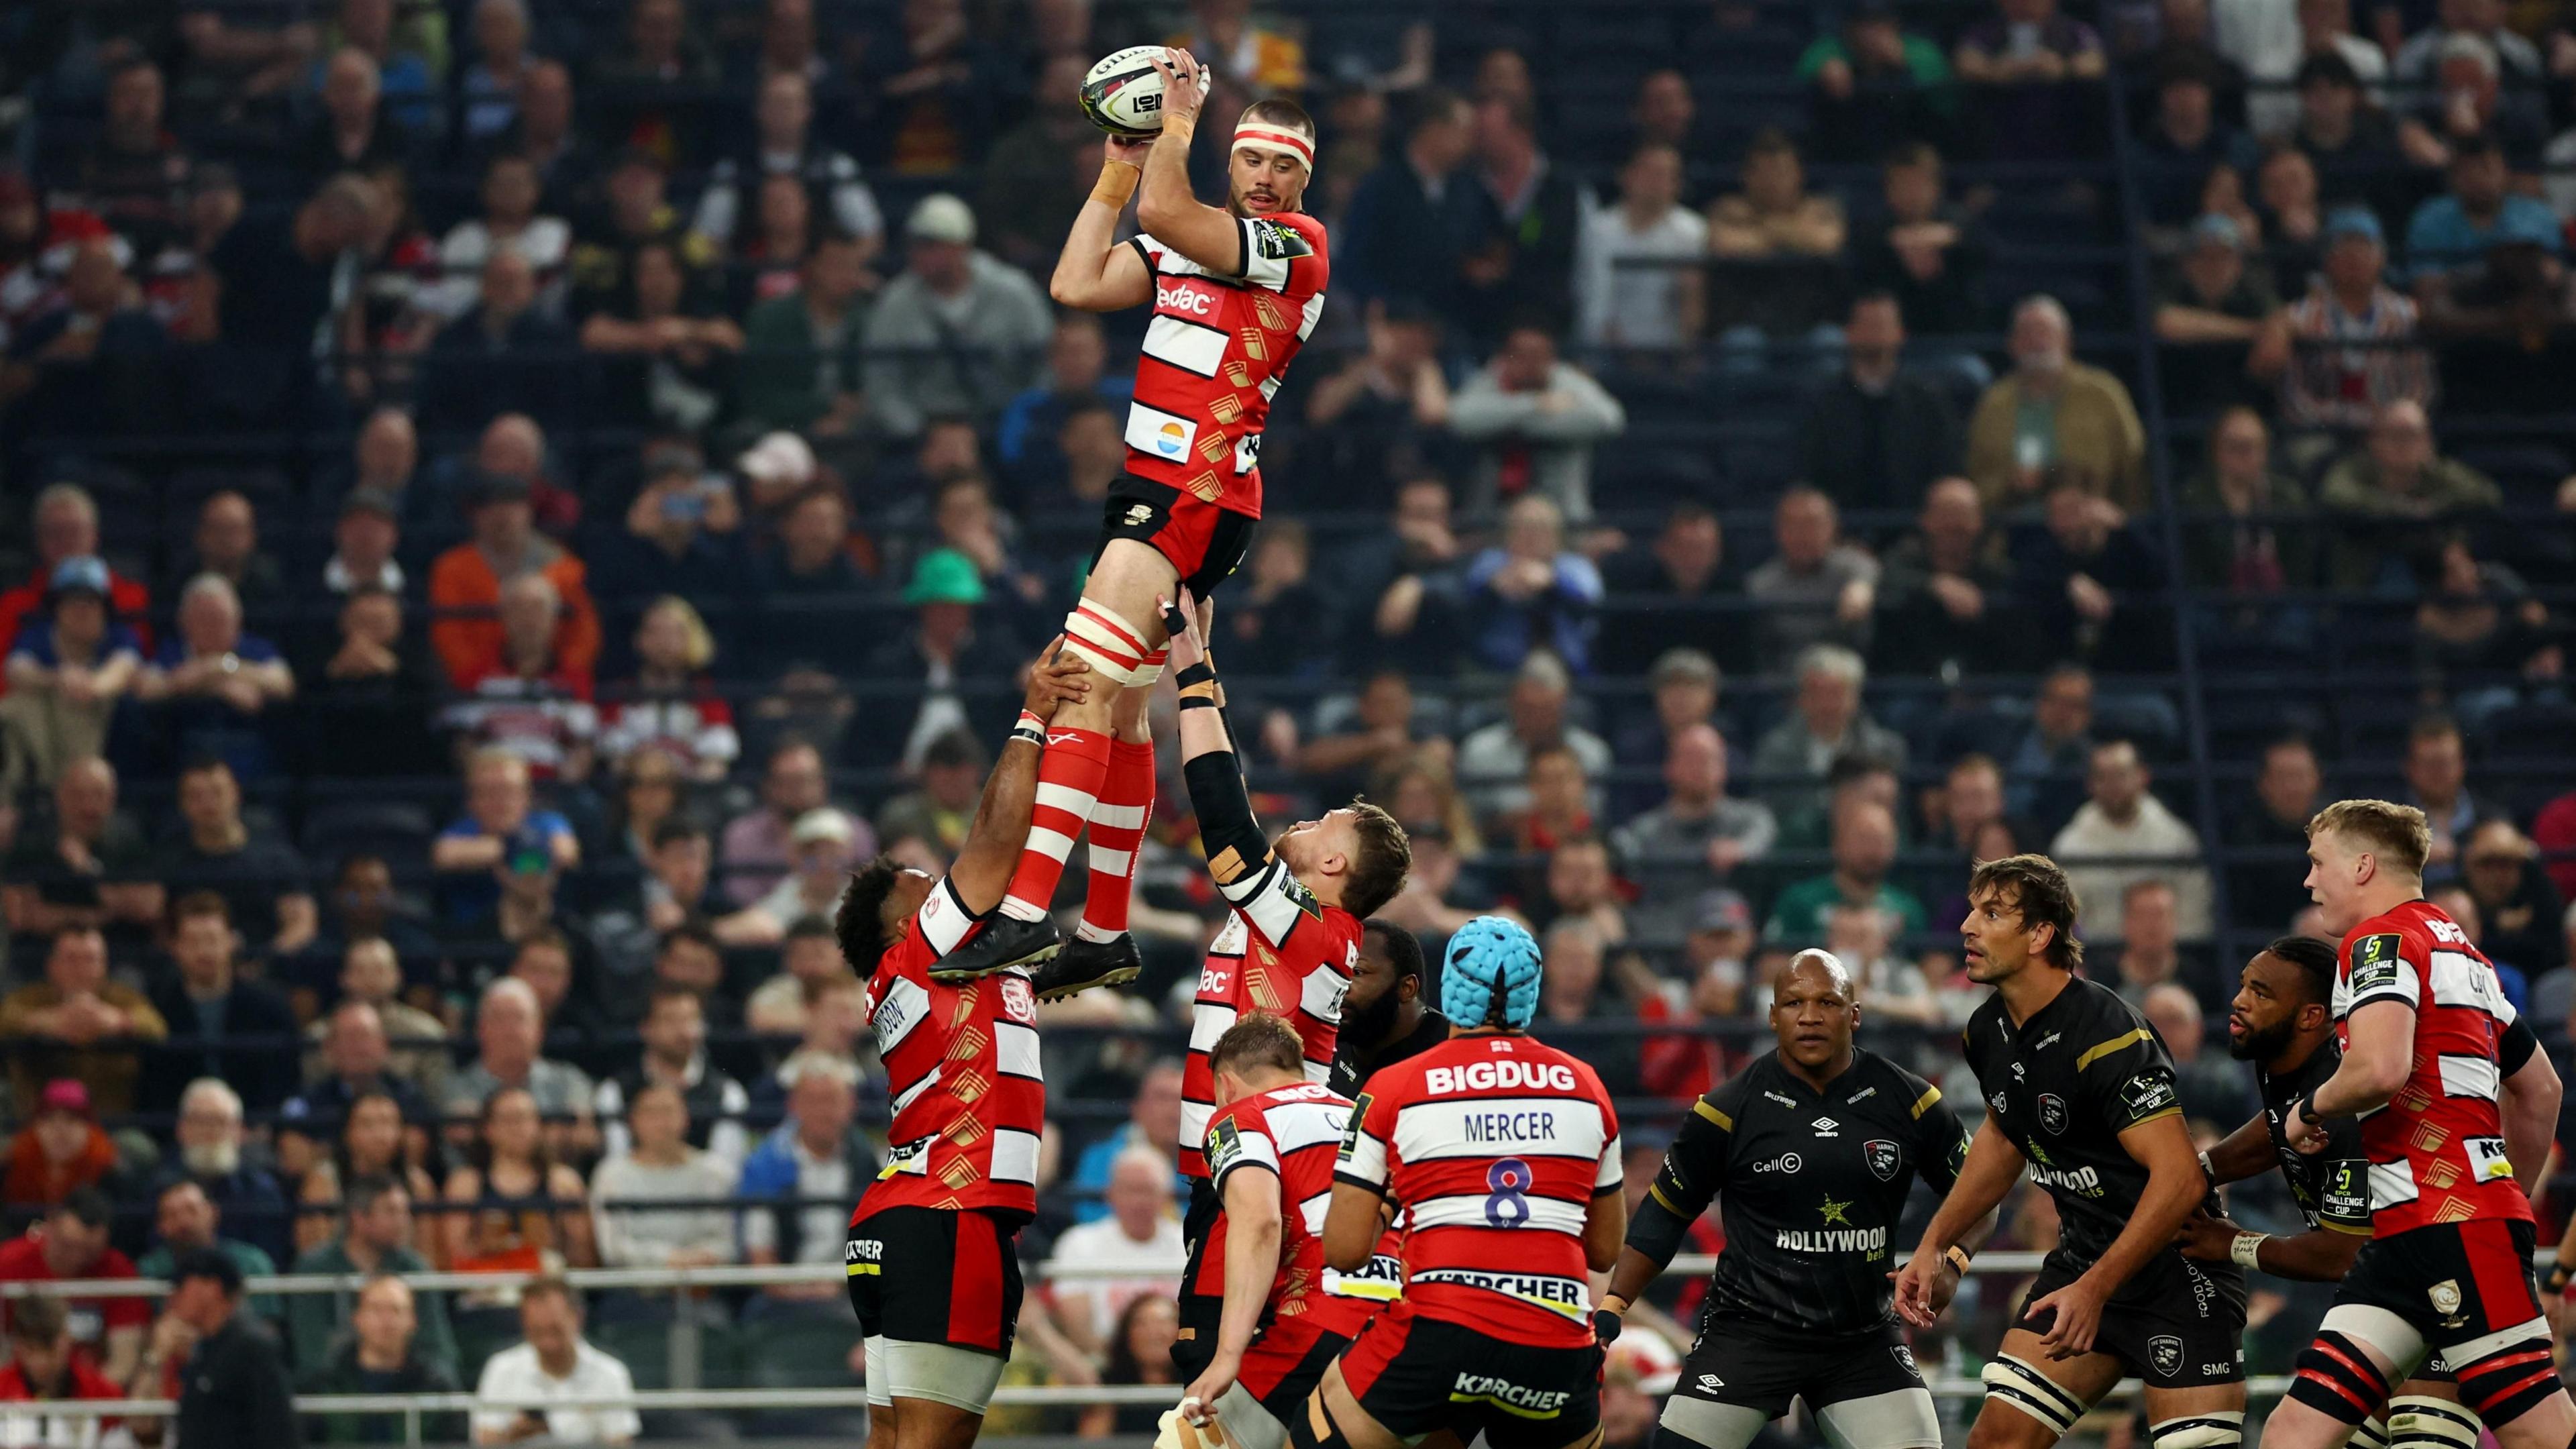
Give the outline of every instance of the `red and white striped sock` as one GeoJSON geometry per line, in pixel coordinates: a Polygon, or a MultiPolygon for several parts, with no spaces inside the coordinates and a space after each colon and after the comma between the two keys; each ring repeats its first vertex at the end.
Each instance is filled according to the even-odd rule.
{"type": "Polygon", "coordinates": [[[1130,901],[1137,858],[1155,797],[1156,771],[1154,747],[1150,738],[1140,744],[1115,739],[1110,746],[1108,770],[1090,819],[1089,874],[1085,906],[1077,936],[1086,941],[1108,941],[1128,931],[1130,901]]]}
{"type": "Polygon", "coordinates": [[[1108,773],[1111,738],[1100,731],[1050,725],[1039,767],[1032,821],[1024,850],[1001,907],[1004,914],[1028,921],[1046,917],[1074,842],[1083,831],[1108,773]]]}

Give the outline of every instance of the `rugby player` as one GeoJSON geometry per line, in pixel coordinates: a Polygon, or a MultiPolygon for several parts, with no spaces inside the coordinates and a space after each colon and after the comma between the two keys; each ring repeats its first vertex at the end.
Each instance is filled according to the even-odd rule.
{"type": "Polygon", "coordinates": [[[2232,1263],[2206,1265],[2185,1260],[2172,1241],[2186,1218],[2210,1193],[2179,1107],[2173,1063],[2153,1029],[2111,989],[2081,976],[2075,891],[2062,870],[2044,855],[2022,854],[1983,863],[1972,874],[1962,931],[1968,976],[1997,990],[1972,1016],[1962,1044],[1990,1108],[1953,1186],[1898,1280],[1897,1303],[1927,1306],[1948,1264],[1945,1252],[2016,1186],[2026,1163],[2056,1204],[2063,1227],[2024,1308],[1981,1375],[1988,1393],[1969,1440],[1971,1449],[2043,1449],[2061,1437],[2125,1375],[2140,1376],[2154,1449],[2229,1449],[2241,1442],[2245,1398],[2240,1343],[2245,1317],[2242,1272],[2232,1263]]]}
{"type": "Polygon", "coordinates": [[[1375,1304],[1331,1293],[1320,1235],[1333,1184],[1334,1167],[1352,1103],[1308,1079],[1300,1035],[1279,1017],[1255,1012],[1225,1030],[1210,1050],[1219,1108],[1200,1139],[1207,1170],[1223,1209],[1205,1251],[1222,1266],[1222,1315],[1205,1365],[1191,1381],[1177,1412],[1195,1424],[1214,1418],[1238,1449],[1283,1449],[1289,1421],[1299,1413],[1329,1364],[1350,1341],[1375,1304]]]}
{"type": "Polygon", "coordinates": [[[1154,61],[1164,78],[1164,129],[1154,141],[1106,140],[1101,175],[1075,221],[1049,286],[1056,302],[1094,312],[1153,305],[1125,430],[1126,470],[1109,488],[1100,542],[1077,607],[1065,620],[1065,646],[1090,661],[1098,688],[1055,718],[1048,732],[1035,823],[997,920],[942,969],[964,973],[1052,957],[1060,941],[1047,913],[1076,838],[1091,825],[1090,874],[1081,928],[1037,980],[1045,999],[1131,978],[1140,964],[1127,924],[1135,852],[1153,801],[1155,765],[1143,707],[1164,661],[1167,632],[1156,598],[1209,594],[1243,561],[1263,505],[1259,455],[1271,399],[1321,314],[1329,264],[1324,226],[1300,208],[1313,174],[1315,124],[1304,110],[1284,98],[1258,101],[1241,113],[1230,139],[1226,206],[1202,204],[1192,196],[1187,163],[1205,92],[1204,68],[1183,49],[1154,61]],[[1138,187],[1139,235],[1122,244],[1114,238],[1122,208],[1138,187]]]}
{"type": "Polygon", "coordinates": [[[2492,968],[2450,916],[2423,899],[2421,874],[2431,846],[2425,816],[2416,808],[2373,800],[2342,800],[2310,820],[2308,890],[2341,941],[2330,1004],[2343,1045],[2335,1070],[2284,1110],[2281,1136],[2301,1153],[2327,1150],[2327,1122],[2357,1115],[2371,1207],[2371,1237],[2351,1263],[2314,1341],[2300,1356],[2289,1394],[2266,1422],[2263,1443],[2276,1449],[2320,1449],[2345,1443],[2357,1425],[2383,1412],[2392,1389],[2436,1351],[2456,1377],[2459,1396],[2505,1449],[2565,1449],[2576,1437],[2576,1406],[2560,1383],[2532,1272],[2535,1220],[2515,1165],[2545,1150],[2557,1103],[2557,1082],[2544,1054],[2534,1053],[2507,1077],[2498,1046],[2514,1016],[2492,968]]]}
{"type": "MultiPolygon", "coordinates": [[[[1849,973],[1838,958],[1822,950],[1800,951],[1775,983],[1769,1017],[1778,1046],[1702,1098],[1684,1122],[1632,1224],[1595,1321],[1603,1341],[1615,1340],[1627,1309],[1671,1260],[1689,1226],[1717,1197],[1726,1233],[1697,1336],[1660,1421],[1664,1449],[1743,1449],[1800,1398],[1835,1443],[1892,1449],[1941,1449],[1935,1404],[1891,1311],[1890,1241],[1916,1177],[1945,1192],[1968,1151],[1969,1136],[1934,1085],[1852,1041],[1862,1011],[1849,973]]],[[[1948,1304],[1972,1249],[1993,1229],[1991,1213],[1946,1254],[1948,1269],[1932,1285],[1924,1323],[1948,1304]]]]}
{"type": "MultiPolygon", "coordinates": [[[[1420,942],[1410,930],[1381,918],[1365,920],[1359,958],[1347,992],[1328,1085],[1337,1096],[1356,1097],[1374,1071],[1407,1060],[1449,1039],[1450,1021],[1422,1001],[1424,959],[1420,942]]],[[[1393,1210],[1374,1256],[1362,1270],[1332,1274],[1329,1292],[1381,1304],[1401,1295],[1403,1280],[1401,1245],[1404,1227],[1400,1210],[1393,1210]]]]}
{"type": "Polygon", "coordinates": [[[853,876],[835,913],[834,930],[844,958],[866,981],[867,1004],[893,1107],[886,1166],[859,1198],[845,1252],[849,1295],[864,1331],[871,1434],[893,1449],[965,1449],[973,1442],[1011,1349],[1023,1289],[1013,1239],[1036,1211],[1035,1185],[1045,1114],[1033,991],[1022,970],[955,984],[935,980],[929,968],[942,955],[981,930],[1001,897],[1030,824],[1045,722],[1063,704],[1084,698],[1092,681],[1081,657],[1059,650],[1034,668],[1021,717],[996,764],[949,874],[938,880],[882,856],[853,876]]]}
{"type": "Polygon", "coordinates": [[[1491,915],[1470,920],[1449,942],[1440,987],[1453,1036],[1431,1050],[1375,1073],[1353,1108],[1323,1234],[1326,1266],[1356,1272],[1376,1253],[1387,1201],[1401,1202],[1407,1215],[1404,1296],[1369,1319],[1289,1427],[1299,1449],[1394,1449],[1446,1428],[1467,1444],[1482,1432],[1493,1449],[1588,1449],[1599,1441],[1601,1350],[1592,1327],[1587,1274],[1615,1264],[1626,1225],[1618,1123],[1611,1102],[1590,1066],[1525,1034],[1539,1002],[1540,957],[1536,941],[1518,924],[1491,915]]]}
{"type": "MultiPolygon", "coordinates": [[[[2245,965],[2229,1016],[2230,1054],[2253,1063],[2263,1110],[2205,1155],[2204,1164],[2214,1185],[2243,1180],[2278,1165],[2310,1230],[2294,1237],[2277,1237],[2246,1231],[2226,1217],[2201,1214],[2186,1222],[2181,1241],[2186,1255],[2201,1261],[2228,1261],[2293,1280],[2339,1282],[2371,1232],[2367,1160],[2356,1119],[2330,1121],[2324,1150],[2311,1154],[2289,1148],[2279,1125],[2288,1107],[2332,1076],[2341,1059],[2331,1007],[2337,948],[2314,938],[2293,935],[2274,941],[2245,965]]],[[[2480,1423],[2459,1401],[2454,1378],[2436,1356],[2392,1397],[2384,1419],[2366,1420],[2352,1441],[2369,1449],[2475,1449],[2480,1423]]],[[[2499,1043],[2508,1091],[2538,1041],[2517,1018],[2499,1043]]]]}
{"type": "MultiPolygon", "coordinates": [[[[1229,1272],[1221,1256],[1207,1252],[1220,1201],[1201,1147],[1218,1099],[1209,1048],[1249,1013],[1284,1017],[1300,1041],[1304,1078],[1320,1086],[1330,1071],[1346,993],[1360,957],[1363,917],[1393,899],[1410,868],[1410,848],[1403,828],[1381,808],[1362,801],[1290,827],[1273,846],[1264,842],[1219,705],[1222,688],[1205,653],[1201,619],[1187,593],[1168,616],[1184,775],[1211,875],[1231,912],[1210,949],[1194,1003],[1190,1052],[1184,1064],[1181,1168],[1194,1184],[1183,1231],[1191,1253],[1184,1277],[1175,1361],[1187,1374],[1203,1371],[1209,1363],[1229,1272]]],[[[1157,617],[1170,606],[1158,598],[1157,617]]]]}

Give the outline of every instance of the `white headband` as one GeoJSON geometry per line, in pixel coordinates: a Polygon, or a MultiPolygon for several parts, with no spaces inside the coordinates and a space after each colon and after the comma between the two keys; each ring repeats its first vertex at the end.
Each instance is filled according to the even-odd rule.
{"type": "Polygon", "coordinates": [[[1309,170],[1313,169],[1313,145],[1309,139],[1297,133],[1258,122],[1245,122],[1237,126],[1232,143],[1238,149],[1250,148],[1292,156],[1309,170]]]}

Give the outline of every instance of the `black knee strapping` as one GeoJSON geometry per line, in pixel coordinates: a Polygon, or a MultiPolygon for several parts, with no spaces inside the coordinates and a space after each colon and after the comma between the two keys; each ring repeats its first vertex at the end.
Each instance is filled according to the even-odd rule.
{"type": "Polygon", "coordinates": [[[2355,1426],[2380,1414],[2392,1392],[2390,1384],[2357,1342],[2342,1331],[2323,1329],[2297,1359],[2290,1397],[2338,1421],[2355,1426]]]}
{"type": "Polygon", "coordinates": [[[2560,1382],[2548,1340],[2536,1336],[2498,1350],[2471,1363],[2457,1366],[2457,1381],[2462,1400],[2490,1427],[2508,1423],[2560,1391],[2560,1382]]]}

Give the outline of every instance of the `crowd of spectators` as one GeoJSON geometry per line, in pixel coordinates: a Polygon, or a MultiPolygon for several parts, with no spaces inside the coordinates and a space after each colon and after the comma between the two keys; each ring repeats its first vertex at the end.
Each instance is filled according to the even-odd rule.
{"type": "MultiPolygon", "coordinates": [[[[1088,60],[1119,43],[1183,38],[1218,63],[1211,114],[1285,94],[1323,119],[1313,208],[1332,236],[1331,294],[1263,450],[1270,514],[1215,617],[1246,752],[1270,819],[1367,793],[1411,832],[1415,877],[1383,914],[1438,947],[1473,912],[1527,919],[1550,957],[1539,1034],[1579,1046],[1645,1126],[1747,1059],[1778,964],[1807,945],[1843,954],[1891,1048],[1936,1077],[1957,1067],[1936,1041],[1977,1005],[1951,939],[1972,861],[2044,849],[2070,866],[2095,960],[2174,1046],[2193,1115],[2234,1126],[2244,1079],[2203,1044],[2246,942],[2302,925],[2304,821],[2347,788],[2425,807],[2449,906],[2546,1023],[2575,1007],[2576,797],[2565,789],[2568,459],[2477,440],[2567,405],[2576,291],[2562,262],[2576,189],[2576,32],[2511,30],[2497,0],[2444,0],[2427,26],[2334,3],[1775,7],[1691,4],[1480,23],[1198,0],[1155,13],[923,0],[865,15],[836,0],[529,5],[520,0],[168,0],[9,23],[12,161],[0,174],[0,873],[8,1090],[0,1281],[173,1275],[188,1263],[369,1277],[361,1291],[243,1300],[309,1389],[578,1400],[630,1389],[631,1349],[683,1311],[759,1344],[816,1343],[835,1383],[860,1365],[831,1262],[886,1144],[864,993],[825,924],[849,868],[882,853],[936,871],[961,842],[1030,655],[1057,629],[1125,453],[1131,323],[1055,309],[1045,277],[1098,154],[1072,98],[1088,60]],[[2186,689],[2178,673],[2310,663],[2330,641],[2375,669],[2367,710],[2186,689]],[[808,1264],[817,1278],[720,1293],[582,1295],[532,1273],[808,1264]],[[409,1288],[427,1269],[515,1275],[468,1293],[409,1288]],[[1611,64],[1532,71],[1552,43],[1611,64]]],[[[1046,1210],[1022,1252],[1121,1272],[1032,1294],[1024,1340],[1039,1372],[1068,1383],[1168,1381],[1180,1034],[1213,917],[1176,768],[1167,768],[1139,870],[1142,985],[1050,1011],[1046,1210]]],[[[180,1308],[111,1297],[55,1314],[10,1299],[0,1392],[159,1393],[201,1332],[180,1308]]],[[[632,1414],[507,1408],[447,1428],[486,1442],[631,1438],[632,1414]]]]}

